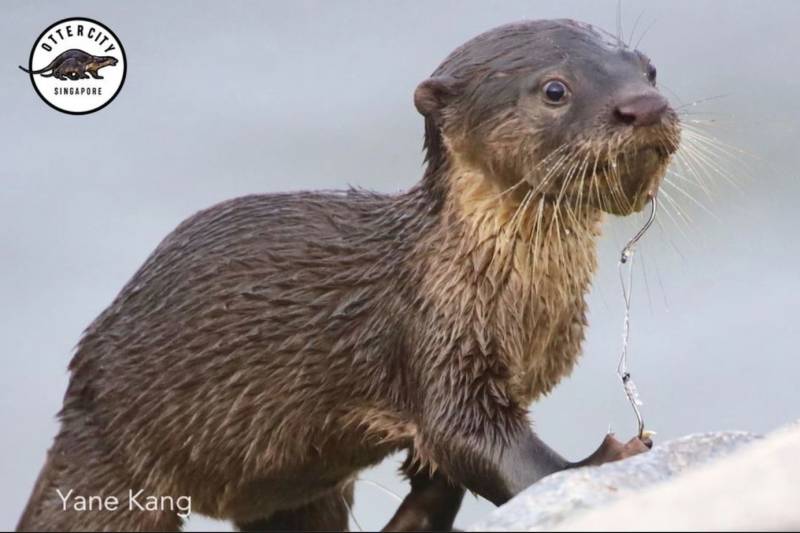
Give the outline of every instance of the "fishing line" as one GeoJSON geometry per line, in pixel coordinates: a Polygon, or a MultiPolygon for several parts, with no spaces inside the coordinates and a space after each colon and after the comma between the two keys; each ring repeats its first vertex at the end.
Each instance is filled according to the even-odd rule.
{"type": "Polygon", "coordinates": [[[636,417],[638,428],[638,435],[640,439],[646,437],[644,419],[640,409],[642,405],[638,390],[631,376],[628,366],[630,330],[630,316],[633,276],[633,265],[636,246],[655,220],[658,204],[657,196],[654,194],[650,199],[651,211],[648,219],[643,226],[625,246],[622,250],[618,264],[618,268],[625,306],[622,341],[622,350],[617,369],[617,373],[622,382],[625,393],[632,407],[636,417]]]}

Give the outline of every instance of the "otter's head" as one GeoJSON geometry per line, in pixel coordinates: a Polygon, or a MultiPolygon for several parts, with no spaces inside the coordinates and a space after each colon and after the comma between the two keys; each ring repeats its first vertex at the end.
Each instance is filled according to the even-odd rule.
{"type": "Polygon", "coordinates": [[[97,59],[96,64],[98,69],[107,66],[115,66],[118,61],[116,58],[109,56],[105,56],[97,59]]]}
{"type": "Polygon", "coordinates": [[[640,210],[656,190],[681,137],[677,116],[656,86],[656,69],[649,58],[590,26],[569,20],[523,22],[502,26],[474,38],[453,52],[415,92],[415,106],[426,118],[426,146],[429,165],[437,166],[447,161],[470,168],[495,183],[498,190],[511,191],[510,197],[519,199],[532,191],[549,202],[594,207],[620,215],[640,210]]]}

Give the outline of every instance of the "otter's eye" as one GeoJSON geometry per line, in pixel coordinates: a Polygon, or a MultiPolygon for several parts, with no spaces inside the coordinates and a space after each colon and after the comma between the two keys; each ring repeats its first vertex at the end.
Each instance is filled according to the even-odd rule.
{"type": "Polygon", "coordinates": [[[565,84],[558,80],[551,80],[544,85],[543,92],[546,99],[549,103],[556,104],[562,104],[566,102],[568,94],[568,90],[565,84]]]}
{"type": "Polygon", "coordinates": [[[648,80],[651,84],[655,85],[657,73],[657,70],[655,66],[651,64],[649,64],[647,68],[647,70],[646,75],[648,80]]]}

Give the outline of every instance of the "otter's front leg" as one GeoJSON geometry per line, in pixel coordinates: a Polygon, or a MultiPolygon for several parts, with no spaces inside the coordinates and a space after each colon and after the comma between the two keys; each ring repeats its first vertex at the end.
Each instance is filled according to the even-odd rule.
{"type": "Polygon", "coordinates": [[[383,531],[451,531],[462,501],[465,490],[462,486],[455,484],[438,471],[431,474],[427,468],[420,468],[419,464],[413,461],[413,451],[409,451],[408,457],[401,468],[410,481],[411,489],[392,518],[383,529],[383,531]]]}
{"type": "Polygon", "coordinates": [[[635,438],[624,444],[608,434],[597,450],[585,459],[577,462],[569,462],[542,441],[528,426],[514,434],[504,443],[474,435],[461,438],[450,438],[449,451],[441,450],[437,459],[442,467],[452,479],[498,506],[503,504],[526,488],[549,474],[575,467],[601,464],[626,458],[647,451],[650,446],[649,442],[635,438]]]}

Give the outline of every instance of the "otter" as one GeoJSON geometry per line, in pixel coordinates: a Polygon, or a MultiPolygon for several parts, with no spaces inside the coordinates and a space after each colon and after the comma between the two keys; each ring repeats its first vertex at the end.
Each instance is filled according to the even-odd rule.
{"type": "Polygon", "coordinates": [[[425,170],[419,183],[393,196],[358,190],[250,195],[226,201],[192,215],[163,240],[110,304],[85,330],[69,367],[71,375],[60,414],[60,428],[17,529],[178,530],[183,522],[176,509],[65,512],[57,490],[125,500],[130,489],[151,496],[191,497],[192,511],[233,522],[240,530],[346,529],[356,474],[396,451],[408,452],[404,468],[412,488],[386,529],[449,529],[466,489],[500,505],[547,474],[578,466],[599,464],[646,451],[651,443],[635,438],[624,444],[609,434],[588,458],[570,463],[532,431],[526,408],[568,375],[578,359],[587,321],[585,296],[596,268],[596,243],[605,214],[625,215],[641,210],[656,190],[681,137],[678,117],[656,86],[656,70],[647,56],[592,26],[569,20],[539,20],[507,24],[477,36],[455,50],[414,93],[414,105],[424,117],[425,170]]]}
{"type": "Polygon", "coordinates": [[[97,72],[102,68],[108,66],[113,66],[117,64],[117,59],[111,56],[95,56],[79,49],[70,49],[60,54],[49,64],[44,68],[32,71],[20,66],[18,67],[23,71],[32,75],[38,74],[44,77],[54,77],[61,80],[68,80],[88,79],[87,71],[94,79],[105,79],[97,72]],[[52,71],[48,74],[45,72],[52,71]]]}

